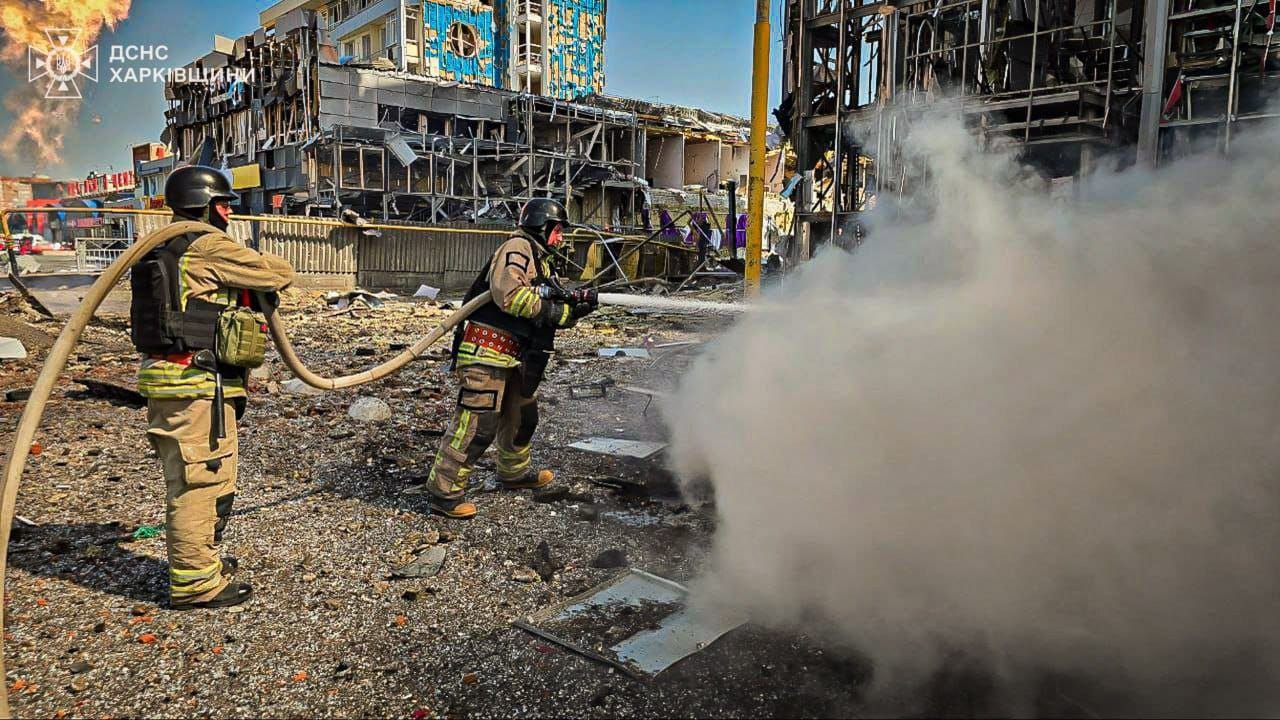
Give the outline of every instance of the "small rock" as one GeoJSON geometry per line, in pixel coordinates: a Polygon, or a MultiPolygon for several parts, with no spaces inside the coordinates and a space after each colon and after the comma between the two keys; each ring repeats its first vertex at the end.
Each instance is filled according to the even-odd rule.
{"type": "Polygon", "coordinates": [[[578,519],[587,522],[598,522],[600,518],[600,510],[594,505],[584,505],[578,508],[577,515],[578,519]]]}
{"type": "Polygon", "coordinates": [[[441,532],[434,530],[429,530],[423,537],[423,543],[429,545],[435,545],[441,543],[441,532]]]}
{"type": "Polygon", "coordinates": [[[134,605],[131,610],[131,614],[135,617],[142,617],[148,615],[151,611],[151,607],[144,605],[134,605]]]}
{"type": "Polygon", "coordinates": [[[550,581],[556,572],[564,567],[563,563],[559,562],[557,558],[553,557],[548,541],[542,540],[535,550],[530,565],[543,581],[550,581]]]}
{"type": "Polygon", "coordinates": [[[439,533],[439,543],[449,543],[453,541],[457,537],[455,533],[446,530],[439,533]]]}
{"type": "Polygon", "coordinates": [[[300,379],[294,378],[283,383],[281,386],[285,393],[294,395],[307,396],[315,396],[322,395],[325,391],[309,386],[300,379]]]}
{"type": "Polygon", "coordinates": [[[340,610],[342,607],[342,602],[334,598],[330,598],[323,601],[324,606],[332,610],[340,610]]]}
{"type": "Polygon", "coordinates": [[[83,679],[76,679],[69,684],[68,689],[74,694],[79,694],[84,692],[88,689],[89,685],[87,681],[83,679]]]}
{"type": "Polygon", "coordinates": [[[476,685],[479,681],[479,677],[478,673],[474,672],[469,672],[462,675],[462,680],[463,684],[470,685],[476,685]]]}
{"type": "Polygon", "coordinates": [[[348,415],[355,420],[374,423],[388,421],[393,415],[392,410],[388,404],[380,399],[366,396],[358,398],[348,409],[348,415]]]}
{"type": "Polygon", "coordinates": [[[397,568],[391,573],[391,577],[396,579],[433,577],[440,572],[446,557],[446,551],[444,547],[436,546],[402,566],[397,568]]]}
{"type": "Polygon", "coordinates": [[[625,551],[621,549],[611,549],[603,552],[596,556],[591,563],[591,567],[599,569],[609,569],[625,567],[627,564],[627,560],[625,551]]]}
{"type": "Polygon", "coordinates": [[[530,568],[526,567],[521,567],[514,570],[512,574],[511,579],[516,582],[528,584],[537,582],[542,579],[537,572],[530,568]]]}
{"type": "Polygon", "coordinates": [[[360,357],[369,357],[374,356],[377,352],[374,348],[362,347],[357,347],[354,352],[355,356],[360,357]]]}
{"type": "Polygon", "coordinates": [[[301,576],[302,581],[310,583],[315,581],[317,579],[317,575],[313,573],[306,573],[301,576]]]}
{"type": "Polygon", "coordinates": [[[610,685],[605,685],[594,694],[589,703],[593,707],[601,707],[605,704],[608,697],[613,694],[613,689],[610,685]]]}
{"type": "Polygon", "coordinates": [[[69,672],[73,674],[81,674],[87,672],[92,669],[92,666],[86,661],[81,660],[72,664],[68,668],[69,672]]]}
{"type": "Polygon", "coordinates": [[[328,438],[338,440],[353,438],[356,434],[354,431],[347,428],[336,428],[328,433],[328,438]]]}

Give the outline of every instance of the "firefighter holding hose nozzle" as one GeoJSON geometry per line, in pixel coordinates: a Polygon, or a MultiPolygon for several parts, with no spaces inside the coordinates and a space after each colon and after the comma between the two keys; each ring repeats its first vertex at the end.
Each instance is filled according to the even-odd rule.
{"type": "Polygon", "coordinates": [[[166,204],[174,210],[174,221],[201,221],[217,231],[182,234],[151,251],[132,270],[131,336],[142,357],[138,380],[139,390],[148,400],[148,439],[162,461],[167,487],[166,529],[171,607],[178,609],[227,607],[244,602],[252,595],[252,587],[234,578],[238,564],[234,558],[220,556],[219,545],[232,510],[236,487],[238,452],[237,421],[247,408],[246,381],[249,370],[263,363],[267,339],[260,310],[293,281],[293,270],[284,259],[254,251],[226,234],[233,201],[238,199],[227,176],[216,168],[190,165],[171,173],[165,185],[166,204]]]}
{"type": "Polygon", "coordinates": [[[561,284],[552,261],[564,242],[563,233],[570,225],[564,206],[553,199],[532,199],[522,208],[517,231],[498,248],[465,295],[468,301],[490,290],[494,299],[481,307],[456,329],[452,357],[461,382],[455,418],[443,439],[428,478],[431,509],[447,518],[466,519],[476,516],[476,506],[465,498],[474,464],[495,440],[498,448],[497,470],[500,487],[507,490],[538,489],[552,483],[552,472],[530,470],[530,446],[538,421],[537,390],[547,366],[557,330],[570,327],[597,308],[599,302],[594,290],[566,291],[561,284]]]}

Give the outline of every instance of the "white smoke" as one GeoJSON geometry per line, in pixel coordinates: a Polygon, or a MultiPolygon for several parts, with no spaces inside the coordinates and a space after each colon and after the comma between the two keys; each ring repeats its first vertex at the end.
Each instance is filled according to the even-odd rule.
{"type": "Polygon", "coordinates": [[[1280,325],[1280,132],[1238,141],[1233,159],[1202,155],[1153,174],[1133,172],[1092,177],[1079,204],[1051,201],[1043,182],[1006,156],[983,154],[955,122],[933,120],[918,126],[907,144],[930,168],[931,189],[914,201],[933,209],[927,221],[872,216],[872,239],[853,254],[830,251],[802,269],[773,310],[746,315],[688,375],[663,411],[672,433],[674,468],[685,477],[711,477],[720,518],[712,564],[696,588],[702,602],[746,608],[758,621],[815,628],[867,654],[875,664],[875,688],[886,693],[909,692],[955,650],[980,659],[1004,683],[1004,712],[1030,712],[1021,688],[1045,671],[1087,677],[1106,687],[1114,705],[1093,710],[1169,714],[1275,714],[1280,707],[1280,325]]]}

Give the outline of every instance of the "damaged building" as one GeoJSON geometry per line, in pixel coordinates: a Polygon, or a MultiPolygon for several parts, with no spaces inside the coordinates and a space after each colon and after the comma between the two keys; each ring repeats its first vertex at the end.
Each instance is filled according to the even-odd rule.
{"type": "Polygon", "coordinates": [[[1140,163],[1151,166],[1207,145],[1227,152],[1240,125],[1276,116],[1265,108],[1280,72],[1272,37],[1276,19],[1274,5],[1187,0],[941,0],[937,2],[842,0],[787,0],[782,105],[776,113],[795,148],[801,184],[797,199],[796,249],[803,258],[819,244],[856,245],[864,233],[858,218],[880,194],[899,193],[912,182],[913,170],[901,152],[907,125],[924,110],[939,109],[958,115],[990,146],[1013,146],[1024,162],[1040,171],[1052,192],[1070,196],[1076,179],[1089,174],[1104,157],[1118,166],[1140,163]]]}
{"type": "Polygon", "coordinates": [[[257,32],[237,39],[216,38],[213,51],[187,66],[192,77],[227,74],[226,82],[174,82],[165,87],[169,103],[165,141],[181,159],[222,164],[231,171],[246,212],[333,216],[350,209],[367,218],[396,221],[509,223],[523,201],[537,196],[564,200],[574,220],[617,231],[652,228],[657,206],[707,207],[721,213],[729,207],[720,182],[746,178],[748,126],[744,119],[704,111],[603,96],[604,0],[457,0],[409,4],[401,0],[320,2],[284,1],[262,12],[257,32]]]}

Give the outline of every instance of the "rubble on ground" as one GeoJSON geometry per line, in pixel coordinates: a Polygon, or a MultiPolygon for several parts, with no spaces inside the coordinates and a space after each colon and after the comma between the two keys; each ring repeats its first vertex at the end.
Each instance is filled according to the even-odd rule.
{"type": "MultiPolygon", "coordinates": [[[[712,505],[679,497],[657,461],[570,450],[568,444],[597,435],[660,444],[665,440],[648,396],[624,391],[575,400],[569,389],[589,383],[633,384],[665,390],[698,345],[654,351],[651,359],[598,357],[599,348],[692,342],[715,331],[689,316],[643,315],[606,307],[563,336],[542,391],[542,420],[534,444],[534,465],[556,470],[556,485],[544,491],[512,493],[495,488],[493,454],[482,459],[474,477],[479,517],[464,524],[430,515],[422,488],[458,391],[447,366],[447,338],[403,372],[357,390],[302,393],[274,353],[252,382],[256,391],[240,429],[240,471],[235,512],[224,547],[257,590],[254,601],[227,611],[172,612],[166,608],[164,481],[145,436],[145,411],[76,383],[87,379],[131,390],[137,365],[123,318],[102,317],[89,326],[49,404],[21,490],[9,559],[5,647],[11,703],[19,716],[362,716],[569,715],[602,717],[849,714],[857,704],[856,668],[801,636],[742,627],[645,684],[514,628],[511,622],[590,589],[630,566],[688,583],[705,563],[715,520],[712,505]],[[350,411],[367,397],[392,410],[378,422],[353,421],[350,411]]],[[[406,347],[450,313],[446,304],[407,297],[349,304],[337,315],[323,294],[290,291],[281,308],[299,355],[321,375],[345,374],[375,364],[406,347]]],[[[31,356],[6,363],[0,382],[0,444],[11,444],[24,398],[60,326],[3,294],[0,333],[24,338],[31,356]]]]}

